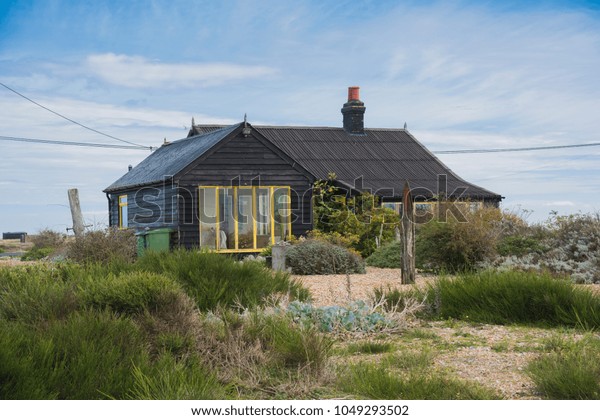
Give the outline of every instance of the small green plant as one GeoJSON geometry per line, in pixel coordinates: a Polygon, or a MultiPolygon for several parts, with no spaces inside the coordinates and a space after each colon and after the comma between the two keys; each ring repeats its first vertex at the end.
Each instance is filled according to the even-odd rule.
{"type": "Polygon", "coordinates": [[[550,354],[543,355],[529,364],[527,371],[535,383],[538,390],[548,399],[591,399],[595,400],[600,399],[600,360],[597,356],[600,352],[600,338],[588,336],[578,342],[566,341],[558,343],[554,340],[549,347],[553,348],[550,354]]]}
{"type": "Polygon", "coordinates": [[[312,240],[307,240],[298,243],[288,248],[286,252],[286,263],[291,269],[294,274],[306,275],[323,274],[333,274],[364,273],[365,269],[364,262],[360,256],[342,247],[330,244],[322,241],[312,240]]]}
{"type": "Polygon", "coordinates": [[[286,312],[297,322],[303,325],[312,326],[323,332],[353,331],[354,332],[371,332],[381,330],[395,326],[394,322],[362,301],[356,301],[351,303],[346,307],[339,306],[315,307],[308,303],[302,303],[296,301],[289,304],[286,312]]]}
{"type": "Polygon", "coordinates": [[[368,266],[371,266],[383,268],[401,268],[402,254],[402,246],[400,241],[393,241],[375,250],[365,261],[368,266]]]}
{"type": "Polygon", "coordinates": [[[347,352],[351,354],[374,354],[385,353],[389,352],[393,350],[393,345],[388,342],[367,341],[365,342],[355,343],[351,343],[347,348],[347,352]]]}

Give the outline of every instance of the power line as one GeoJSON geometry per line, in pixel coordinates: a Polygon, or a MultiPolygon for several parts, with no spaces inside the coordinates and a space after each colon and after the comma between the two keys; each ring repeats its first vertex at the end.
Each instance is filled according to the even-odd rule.
{"type": "Polygon", "coordinates": [[[432,151],[432,153],[437,154],[456,154],[479,153],[488,153],[511,152],[543,150],[563,149],[570,148],[578,148],[587,147],[600,146],[600,141],[595,143],[578,144],[570,145],[542,146],[538,147],[509,148],[489,149],[476,149],[454,150],[436,151],[432,151]]]}
{"type": "Polygon", "coordinates": [[[24,138],[5,136],[0,136],[0,140],[7,141],[23,142],[32,143],[38,143],[59,145],[72,146],[88,147],[105,148],[122,149],[137,150],[146,150],[149,148],[146,146],[139,146],[117,145],[97,143],[74,142],[70,141],[48,140],[40,139],[24,138]]]}
{"type": "Polygon", "coordinates": [[[108,137],[112,139],[132,145],[152,150],[152,147],[139,144],[124,140],[114,136],[107,134],[95,129],[78,122],[59,113],[33,100],[13,89],[1,82],[0,83],[1,86],[32,103],[60,117],[68,121],[81,127],[101,135],[108,137]]]}

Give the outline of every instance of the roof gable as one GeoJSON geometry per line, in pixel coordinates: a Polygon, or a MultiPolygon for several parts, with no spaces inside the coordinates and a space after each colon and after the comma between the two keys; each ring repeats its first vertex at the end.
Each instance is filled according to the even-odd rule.
{"type": "Polygon", "coordinates": [[[169,143],[159,148],[140,163],[104,190],[106,193],[122,189],[154,184],[161,182],[167,177],[176,175],[185,169],[197,159],[233,133],[236,129],[240,128],[241,123],[225,127],[220,127],[207,133],[197,135],[169,143]]]}

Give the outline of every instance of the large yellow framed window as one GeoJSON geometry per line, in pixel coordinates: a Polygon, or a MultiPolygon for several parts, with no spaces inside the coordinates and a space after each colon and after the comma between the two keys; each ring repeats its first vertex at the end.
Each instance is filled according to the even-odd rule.
{"type": "Polygon", "coordinates": [[[118,226],[120,229],[124,229],[128,227],[128,208],[127,195],[120,195],[118,198],[118,226]]]}
{"type": "Polygon", "coordinates": [[[280,241],[289,239],[291,235],[291,189],[287,186],[254,186],[250,187],[242,186],[238,187],[200,186],[199,194],[200,246],[220,252],[256,252],[280,241]]]}

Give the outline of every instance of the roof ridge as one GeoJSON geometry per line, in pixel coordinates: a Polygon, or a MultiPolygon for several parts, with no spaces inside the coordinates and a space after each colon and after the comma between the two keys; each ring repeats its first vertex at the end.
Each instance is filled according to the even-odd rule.
{"type": "MultiPolygon", "coordinates": [[[[288,125],[258,125],[252,124],[252,126],[258,129],[264,128],[269,129],[292,129],[315,130],[344,130],[344,127],[320,126],[310,126],[288,125]]],[[[401,128],[369,127],[365,127],[364,130],[367,131],[386,131],[407,132],[408,130],[401,128]]],[[[219,124],[195,124],[194,127],[220,127],[219,129],[226,126],[219,124]]]]}

